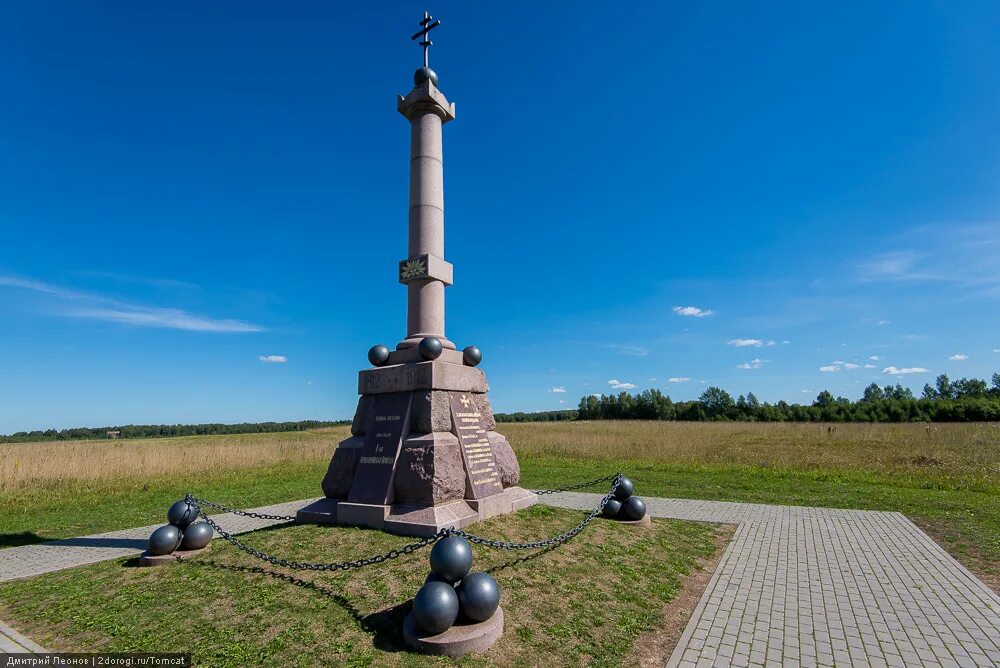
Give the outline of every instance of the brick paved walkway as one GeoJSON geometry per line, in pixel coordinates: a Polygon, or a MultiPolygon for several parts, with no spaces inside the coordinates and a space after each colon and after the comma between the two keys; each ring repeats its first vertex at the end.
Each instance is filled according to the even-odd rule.
{"type": "MultiPolygon", "coordinates": [[[[162,523],[138,528],[9,548],[0,549],[0,582],[33,576],[45,573],[107,560],[136,555],[145,550],[148,537],[162,523]]],[[[280,523],[279,521],[255,519],[227,513],[213,516],[214,520],[230,533],[244,533],[280,523]]],[[[294,516],[297,510],[316,499],[309,499],[256,508],[252,510],[266,514],[294,516]]]]}
{"type": "MultiPolygon", "coordinates": [[[[900,513],[877,512],[670,499],[646,498],[650,513],[655,517],[738,524],[735,535],[680,639],[667,667],[717,666],[1000,666],[1000,599],[900,513]]],[[[140,553],[153,526],[0,550],[0,581],[14,579],[140,553]]],[[[547,503],[568,508],[592,509],[600,498],[598,494],[566,493],[548,497],[547,503]]],[[[0,652],[43,650],[0,623],[0,652]]],[[[277,522],[226,515],[219,516],[220,524],[235,533],[256,530],[277,522]]],[[[290,515],[313,499],[254,509],[269,514],[290,515]]]]}
{"type": "MultiPolygon", "coordinates": [[[[739,524],[736,532],[667,665],[671,667],[722,666],[1000,666],[1000,597],[978,580],[903,515],[896,513],[649,498],[645,501],[652,516],[739,524]]],[[[553,505],[585,509],[594,508],[601,495],[568,493],[554,496],[553,505]]]]}

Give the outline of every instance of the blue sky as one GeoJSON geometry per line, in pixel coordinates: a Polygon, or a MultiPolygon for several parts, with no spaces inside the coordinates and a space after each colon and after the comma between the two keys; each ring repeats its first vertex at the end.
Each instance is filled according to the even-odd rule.
{"type": "MultiPolygon", "coordinates": [[[[920,387],[938,374],[986,377],[1000,369],[1000,13],[996,3],[688,3],[440,3],[426,8],[442,19],[430,60],[459,116],[445,131],[446,257],[455,265],[456,283],[448,291],[448,336],[482,348],[497,411],[573,407],[584,394],[658,386],[677,399],[694,398],[709,384],[768,400],[811,401],[822,388],[854,398],[871,381],[920,387]]],[[[405,289],[395,281],[396,262],[406,254],[408,124],[395,110],[395,95],[407,93],[421,53],[409,39],[425,6],[412,3],[12,3],[0,26],[0,379],[0,431],[87,425],[350,417],[356,400],[356,375],[373,343],[395,344],[405,333],[405,289]]]]}

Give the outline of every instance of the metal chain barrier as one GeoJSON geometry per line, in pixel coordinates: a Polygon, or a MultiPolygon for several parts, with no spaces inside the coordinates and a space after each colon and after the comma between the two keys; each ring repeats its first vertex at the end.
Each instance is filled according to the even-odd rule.
{"type": "Polygon", "coordinates": [[[194,497],[190,494],[186,494],[185,500],[199,507],[206,506],[219,510],[223,512],[227,512],[242,516],[260,519],[284,521],[294,521],[297,519],[293,516],[286,516],[272,515],[230,508],[216,503],[194,497]]]}
{"type": "MultiPolygon", "coordinates": [[[[295,570],[326,571],[346,571],[392,560],[432,544],[447,534],[447,529],[443,529],[434,535],[380,555],[343,562],[323,563],[299,562],[276,557],[245,544],[227,532],[208,516],[200,506],[200,500],[188,494],[185,499],[197,506],[199,516],[207,522],[219,536],[237,548],[254,557],[275,565],[295,570]]],[[[244,515],[269,519],[281,519],[281,517],[250,513],[239,513],[244,515]]],[[[218,504],[207,503],[213,507],[219,508],[218,504]]]]}
{"type": "Polygon", "coordinates": [[[621,472],[614,474],[614,480],[609,491],[603,498],[597,508],[593,511],[579,524],[570,530],[547,539],[531,542],[513,542],[501,541],[485,538],[460,530],[451,530],[450,533],[461,536],[473,543],[504,550],[519,550],[532,549],[555,546],[567,542],[578,534],[597,517],[602,513],[605,506],[612,497],[619,483],[624,476],[621,472]]]}
{"type": "Polygon", "coordinates": [[[578,534],[603,511],[604,507],[611,498],[623,475],[621,472],[560,490],[548,490],[536,493],[542,494],[581,488],[614,478],[611,487],[597,508],[593,511],[579,524],[570,530],[544,540],[520,543],[500,541],[481,537],[461,530],[444,528],[432,536],[380,555],[342,562],[324,563],[298,562],[274,556],[245,544],[226,531],[205,513],[203,506],[209,507],[243,516],[262,519],[294,521],[295,517],[271,515],[233,509],[186,494],[185,500],[195,506],[199,515],[222,538],[245,553],[274,565],[296,570],[325,571],[347,571],[392,560],[426,547],[449,535],[461,536],[473,543],[505,550],[521,550],[555,546],[567,542],[578,534]]]}
{"type": "Polygon", "coordinates": [[[613,473],[608,475],[585,482],[557,489],[539,490],[530,490],[539,495],[545,495],[571,491],[591,486],[603,482],[614,479],[622,474],[619,473],[613,473]]]}

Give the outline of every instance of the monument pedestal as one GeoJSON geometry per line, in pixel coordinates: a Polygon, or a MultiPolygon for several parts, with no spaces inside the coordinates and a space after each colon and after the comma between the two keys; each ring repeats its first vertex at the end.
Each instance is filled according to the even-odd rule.
{"type": "Polygon", "coordinates": [[[437,360],[396,364],[360,371],[359,378],[360,399],[352,426],[352,436],[342,441],[334,453],[323,483],[325,498],[301,509],[296,516],[299,522],[366,526],[405,535],[429,537],[443,528],[461,528],[487,518],[528,507],[538,502],[537,495],[516,485],[521,477],[516,457],[506,438],[495,431],[496,425],[487,395],[488,387],[483,371],[460,363],[437,360]]]}

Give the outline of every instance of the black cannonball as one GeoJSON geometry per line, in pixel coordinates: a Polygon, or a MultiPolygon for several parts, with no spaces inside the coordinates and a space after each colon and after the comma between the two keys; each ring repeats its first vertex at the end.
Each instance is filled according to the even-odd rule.
{"type": "Polygon", "coordinates": [[[204,548],[211,542],[213,535],[213,530],[210,525],[202,521],[190,524],[183,532],[183,536],[180,547],[184,550],[194,550],[204,548]]]}
{"type": "Polygon", "coordinates": [[[471,545],[463,536],[449,535],[436,542],[430,553],[430,565],[433,572],[442,578],[445,582],[454,583],[464,578],[470,572],[473,561],[473,554],[471,545]]]}
{"type": "Polygon", "coordinates": [[[387,361],[390,353],[389,347],[379,344],[371,347],[368,352],[368,359],[371,364],[376,367],[384,365],[387,361]]]}
{"type": "Polygon", "coordinates": [[[486,572],[476,572],[466,576],[456,590],[462,615],[474,621],[481,622],[490,619],[500,605],[500,589],[494,578],[486,572]]]}
{"type": "Polygon", "coordinates": [[[169,524],[157,528],[149,537],[147,549],[148,553],[152,555],[166,555],[172,553],[179,545],[182,540],[182,532],[178,527],[169,524]]]}
{"type": "Polygon", "coordinates": [[[623,476],[615,488],[614,493],[615,498],[621,501],[624,501],[633,495],[634,490],[634,486],[631,480],[623,476]]]}
{"type": "Polygon", "coordinates": [[[443,348],[442,342],[436,337],[426,337],[421,339],[418,345],[418,352],[422,358],[429,361],[437,359],[442,354],[443,348]]]}
{"type": "Polygon", "coordinates": [[[623,503],[622,510],[623,519],[634,521],[641,520],[646,514],[646,503],[639,497],[635,496],[631,496],[623,503]]]}
{"type": "Polygon", "coordinates": [[[463,349],[463,361],[465,365],[476,367],[482,360],[482,352],[478,347],[470,345],[463,349]]]}
{"type": "Polygon", "coordinates": [[[455,587],[457,587],[461,581],[458,581],[454,583],[448,583],[444,578],[432,572],[427,575],[425,579],[425,584],[428,582],[440,582],[448,584],[451,584],[455,587]]]}
{"type": "Polygon", "coordinates": [[[198,508],[185,500],[181,500],[174,503],[169,509],[167,515],[168,522],[182,530],[195,521],[198,517],[198,508]]]}
{"type": "Polygon", "coordinates": [[[414,598],[412,606],[412,612],[415,624],[421,630],[430,634],[438,634],[444,632],[454,624],[459,612],[459,599],[454,587],[445,582],[428,582],[421,587],[414,598]]]}
{"type": "Polygon", "coordinates": [[[622,507],[622,503],[614,498],[610,498],[604,506],[602,513],[605,518],[611,519],[617,517],[622,507]]]}

